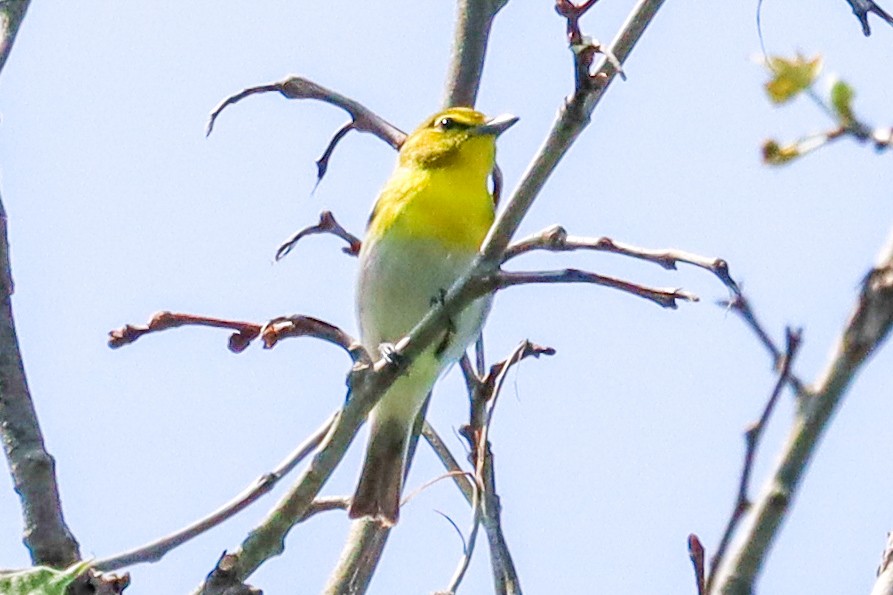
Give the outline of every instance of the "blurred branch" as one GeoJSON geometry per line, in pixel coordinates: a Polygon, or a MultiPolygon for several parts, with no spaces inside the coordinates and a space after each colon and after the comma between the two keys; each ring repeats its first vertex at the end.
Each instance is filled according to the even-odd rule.
{"type": "Polygon", "coordinates": [[[786,332],[786,350],[782,359],[777,381],[758,421],[751,425],[745,433],[746,449],[735,503],[731,514],[717,550],[710,563],[710,576],[706,584],[707,592],[711,589],[716,571],[722,562],[728,547],[740,521],[748,511],[751,505],[748,495],[751,475],[761,437],[766,428],[783,389],[788,382],[793,360],[801,344],[801,331],[788,328],[786,332]]]}
{"type": "Polygon", "coordinates": [[[453,480],[469,504],[471,504],[474,496],[474,487],[468,478],[468,474],[463,470],[442,439],[435,429],[429,422],[425,421],[422,432],[423,436],[446,469],[450,473],[453,480]]]}
{"type": "Polygon", "coordinates": [[[820,438],[828,427],[833,414],[861,367],[885,340],[893,323],[893,229],[886,244],[880,254],[876,265],[865,277],[859,297],[833,351],[830,361],[808,394],[800,398],[800,406],[787,441],[783,448],[771,477],[753,506],[740,542],[727,560],[719,569],[714,583],[721,593],[752,593],[756,577],[775,538],[798,488],[804,472],[816,449],[820,438]]]}
{"type": "Polygon", "coordinates": [[[33,564],[65,569],[80,560],[79,545],[64,521],[55,472],[55,460],[46,449],[25,374],[14,321],[12,306],[13,282],[10,263],[6,212],[0,200],[0,434],[15,490],[19,494],[24,522],[24,542],[30,553],[33,564]]]}
{"type": "Polygon", "coordinates": [[[880,564],[877,570],[877,579],[869,595],[893,595],[893,532],[887,533],[887,540],[880,564]]]}
{"type": "MultiPolygon", "coordinates": [[[[726,302],[720,302],[720,305],[728,308],[733,312],[739,315],[757,336],[761,343],[769,352],[773,360],[773,365],[776,370],[780,370],[785,359],[784,354],[772,339],[757,318],[748,298],[740,292],[733,296],[731,300],[726,302]]],[[[789,370],[786,377],[797,394],[798,398],[804,398],[808,391],[800,379],[789,370]]]]}
{"type": "Polygon", "coordinates": [[[476,101],[492,22],[498,11],[506,5],[508,0],[457,0],[457,20],[451,62],[448,71],[444,107],[461,106],[473,107],[476,101]]]}
{"type": "Polygon", "coordinates": [[[868,14],[873,12],[888,24],[893,25],[893,17],[884,11],[877,3],[872,0],[846,0],[851,7],[854,14],[861,24],[863,34],[868,37],[871,33],[870,26],[868,20],[868,14]]]}
{"type": "MultiPolygon", "coordinates": [[[[279,481],[289,473],[316,448],[328,432],[335,418],[335,413],[273,470],[257,479],[254,484],[212,514],[175,533],[131,551],[97,561],[92,566],[99,570],[109,571],[141,563],[156,562],[173,549],[231,518],[272,490],[279,481]]],[[[321,498],[314,501],[303,520],[319,512],[336,509],[345,509],[348,502],[346,498],[321,498]]]]}
{"type": "Polygon", "coordinates": [[[0,72],[2,72],[30,3],[30,0],[4,0],[0,2],[0,72]]]}

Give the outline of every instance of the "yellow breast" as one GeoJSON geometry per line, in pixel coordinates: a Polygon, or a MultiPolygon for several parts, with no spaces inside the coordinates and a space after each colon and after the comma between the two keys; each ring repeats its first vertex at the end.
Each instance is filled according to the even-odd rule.
{"type": "Polygon", "coordinates": [[[479,172],[468,172],[460,167],[425,169],[409,167],[398,167],[379,197],[367,230],[367,241],[393,234],[394,238],[417,238],[440,241],[448,251],[478,251],[494,219],[494,206],[492,197],[487,187],[486,175],[481,176],[479,172]]]}

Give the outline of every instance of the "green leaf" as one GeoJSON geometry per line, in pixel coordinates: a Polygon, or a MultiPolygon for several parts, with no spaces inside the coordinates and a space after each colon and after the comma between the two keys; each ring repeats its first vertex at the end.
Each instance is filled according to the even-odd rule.
{"type": "Polygon", "coordinates": [[[62,571],[47,567],[34,567],[19,571],[0,574],[0,592],[4,595],[64,595],[66,587],[91,566],[92,561],[82,561],[62,571]]]}
{"type": "Polygon", "coordinates": [[[852,109],[852,102],[856,94],[850,85],[842,81],[836,81],[832,87],[830,92],[831,104],[842,125],[846,126],[853,123],[855,119],[852,109]]]}
{"type": "Polygon", "coordinates": [[[777,57],[770,58],[767,65],[773,75],[772,79],[765,84],[766,91],[773,103],[779,104],[787,102],[812,85],[822,69],[822,60],[819,55],[810,60],[798,55],[794,60],[777,57]]]}

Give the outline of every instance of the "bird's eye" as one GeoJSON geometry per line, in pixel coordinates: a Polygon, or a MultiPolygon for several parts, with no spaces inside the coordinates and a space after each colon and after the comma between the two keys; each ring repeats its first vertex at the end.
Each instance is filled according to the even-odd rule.
{"type": "Polygon", "coordinates": [[[457,127],[457,122],[452,118],[448,117],[444,117],[439,120],[437,124],[438,127],[443,130],[449,130],[457,127]]]}

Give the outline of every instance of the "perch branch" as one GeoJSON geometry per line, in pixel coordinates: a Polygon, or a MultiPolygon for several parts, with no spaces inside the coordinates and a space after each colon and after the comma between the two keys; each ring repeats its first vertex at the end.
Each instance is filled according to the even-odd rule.
{"type": "MultiPolygon", "coordinates": [[[[604,62],[599,68],[603,83],[595,90],[578,91],[565,104],[546,142],[537,154],[519,186],[491,229],[482,249],[482,254],[468,272],[451,287],[443,301],[433,306],[410,334],[399,341],[394,348],[397,357],[379,360],[371,367],[355,367],[350,379],[350,398],[330,431],[295,485],[266,518],[243,542],[238,551],[232,555],[232,572],[242,580],[254,572],[263,561],[283,551],[285,538],[295,518],[300,518],[342,457],[364,419],[380,397],[413,360],[439,338],[452,320],[475,298],[485,293],[481,278],[494,273],[512,236],[551,172],[588,122],[590,115],[616,72],[616,67],[604,62]]],[[[663,0],[640,0],[612,45],[612,51],[621,61],[625,59],[661,5],[663,0]]]]}

